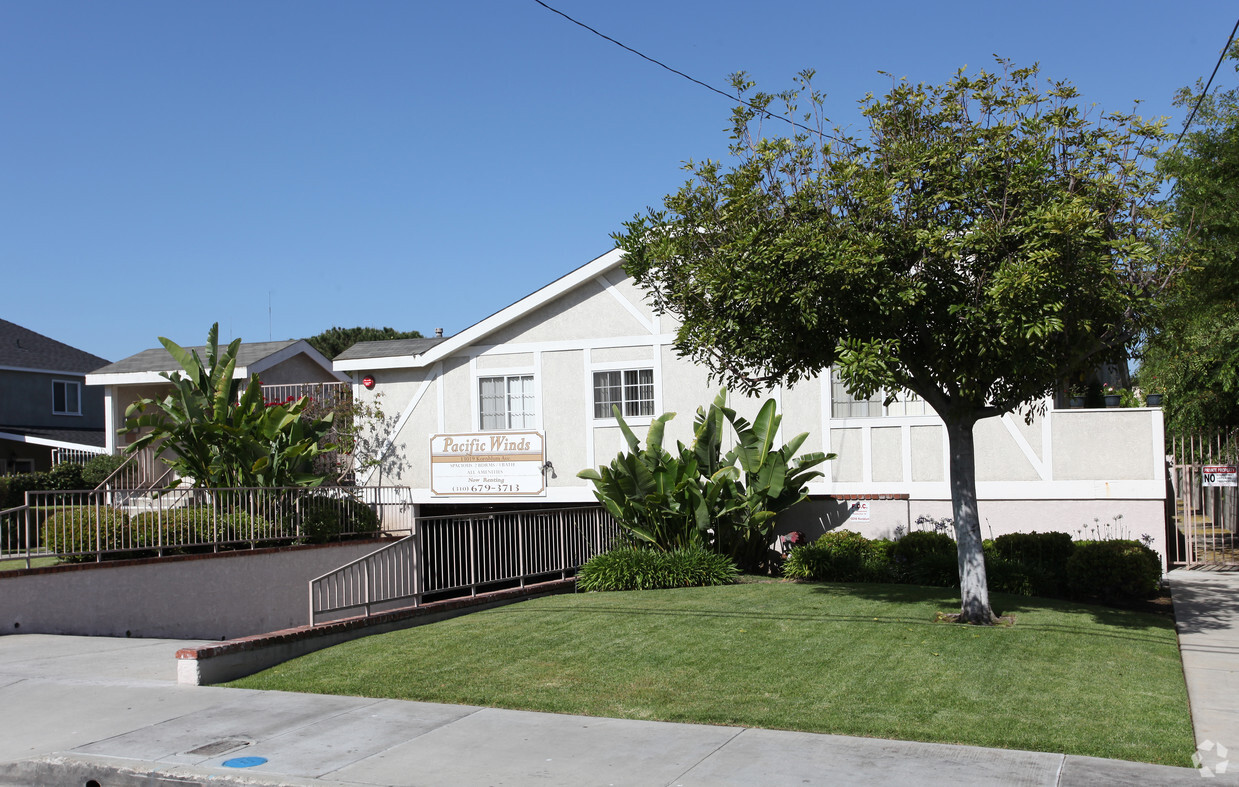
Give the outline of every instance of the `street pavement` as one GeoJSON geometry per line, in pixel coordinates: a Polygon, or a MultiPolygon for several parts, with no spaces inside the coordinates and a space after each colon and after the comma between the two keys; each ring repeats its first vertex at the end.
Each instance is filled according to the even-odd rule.
{"type": "MultiPolygon", "coordinates": [[[[756,729],[587,717],[415,702],[177,685],[175,652],[205,642],[8,634],[0,640],[0,784],[123,787],[130,785],[907,785],[1200,785],[1201,770],[1066,755],[756,729]]],[[[1217,775],[1204,784],[1239,784],[1239,573],[1172,573],[1171,577],[1197,742],[1213,744],[1201,751],[1202,763],[1217,775]],[[1233,745],[1236,772],[1225,772],[1219,752],[1233,745]]]]}

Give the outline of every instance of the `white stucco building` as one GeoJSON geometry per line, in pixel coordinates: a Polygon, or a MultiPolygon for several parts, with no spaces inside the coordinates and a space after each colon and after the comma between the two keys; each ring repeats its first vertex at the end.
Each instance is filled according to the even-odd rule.
{"type": "MultiPolygon", "coordinates": [[[[450,338],[359,343],[336,358],[334,370],[351,375],[356,396],[378,400],[397,425],[387,445],[397,467],[358,481],[411,487],[412,500],[428,516],[448,505],[523,506],[593,502],[592,485],[576,477],[578,470],[608,462],[625,446],[610,409],[618,403],[639,435],[653,415],[674,410],[667,441],[690,441],[694,411],[710,402],[718,390],[705,369],[676,356],[672,319],[655,315],[621,267],[621,253],[613,250],[450,338]],[[521,449],[490,451],[488,441],[497,435],[528,436],[521,449]]],[[[984,537],[1015,531],[1064,531],[1080,538],[1099,525],[1113,536],[1147,537],[1165,555],[1163,416],[1159,409],[1051,410],[1029,424],[1019,414],[989,419],[976,425],[978,497],[984,537]]],[[[940,420],[918,400],[856,402],[826,374],[820,378],[764,394],[777,400],[785,434],[811,432],[802,450],[837,453],[823,477],[810,485],[811,501],[785,516],[779,530],[802,529],[811,537],[840,525],[872,536],[887,535],[924,517],[950,516],[946,434],[940,420]]],[[[730,405],[750,417],[762,401],[735,395],[730,405]]]]}

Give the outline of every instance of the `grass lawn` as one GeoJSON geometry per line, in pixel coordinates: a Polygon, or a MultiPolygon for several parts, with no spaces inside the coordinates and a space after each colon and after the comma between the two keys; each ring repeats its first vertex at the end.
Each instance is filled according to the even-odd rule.
{"type": "MultiPolygon", "coordinates": [[[[23,557],[22,559],[14,559],[0,560],[0,571],[5,571],[23,569],[27,568],[26,561],[23,557]]],[[[56,565],[59,561],[57,557],[52,556],[41,557],[33,558],[30,563],[30,568],[35,568],[56,565]]]]}
{"type": "Polygon", "coordinates": [[[711,588],[563,595],[533,600],[420,627],[361,639],[320,651],[230,684],[238,687],[395,698],[602,716],[747,726],[1056,752],[1189,766],[1194,742],[1173,620],[1169,616],[994,594],[995,611],[1017,616],[1013,627],[980,628],[933,622],[936,612],[958,610],[956,590],[912,586],[775,582],[711,588]]]}

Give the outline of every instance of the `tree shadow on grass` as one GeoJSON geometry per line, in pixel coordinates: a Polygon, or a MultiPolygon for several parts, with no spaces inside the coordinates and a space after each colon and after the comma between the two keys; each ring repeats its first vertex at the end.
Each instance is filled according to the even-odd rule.
{"type": "MultiPolygon", "coordinates": [[[[1019,621],[1020,614],[1029,612],[1060,614],[1064,616],[1082,616],[1095,624],[1127,631],[1174,631],[1174,621],[1169,616],[1116,608],[1070,600],[1021,596],[1003,593],[990,593],[991,605],[996,615],[1016,617],[1015,625],[1038,630],[1052,630],[1098,635],[1098,632],[1069,625],[1042,621],[1031,623],[1019,621]]],[[[814,590],[819,593],[838,594],[895,604],[929,603],[942,605],[945,613],[958,612],[960,601],[958,589],[892,584],[852,583],[823,583],[814,590]]]]}
{"type": "MultiPolygon", "coordinates": [[[[960,624],[935,621],[933,611],[908,608],[941,606],[943,612],[957,611],[959,602],[958,593],[952,589],[905,585],[828,583],[805,583],[813,594],[843,595],[890,604],[892,614],[881,612],[877,615],[832,612],[820,609],[805,613],[783,608],[774,613],[768,609],[744,610],[722,606],[707,608],[696,606],[631,604],[630,600],[650,591],[617,591],[615,595],[624,597],[624,602],[612,605],[600,603],[554,605],[551,598],[538,605],[517,604],[491,610],[488,614],[511,615],[552,615],[643,616],[673,618],[711,618],[769,622],[858,624],[869,626],[956,626],[960,624]]],[[[1015,629],[1022,631],[1055,632],[1070,635],[1107,638],[1158,644],[1175,644],[1166,634],[1173,632],[1173,621],[1145,614],[1056,600],[993,594],[995,610],[1016,617],[1015,629]],[[1048,610],[1068,616],[1084,615],[1088,622],[1107,628],[1049,621],[1020,622],[1020,612],[1044,612],[1048,610]]],[[[610,594],[590,594],[591,599],[610,594]]]]}

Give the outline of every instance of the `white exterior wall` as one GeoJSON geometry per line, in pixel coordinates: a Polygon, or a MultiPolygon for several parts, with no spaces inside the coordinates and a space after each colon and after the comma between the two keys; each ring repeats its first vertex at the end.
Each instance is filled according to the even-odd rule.
{"type": "MultiPolygon", "coordinates": [[[[374,370],[386,409],[400,406],[403,426],[395,442],[408,467],[394,481],[411,486],[416,503],[468,503],[593,502],[592,485],[575,477],[579,470],[608,462],[627,446],[613,420],[593,417],[593,375],[596,371],[646,368],[654,371],[655,413],[676,412],[666,431],[665,444],[673,451],[676,440],[690,441],[695,410],[711,402],[718,390],[705,369],[675,355],[672,320],[655,316],[620,269],[613,268],[550,298],[440,359],[408,361],[419,368],[374,370]],[[478,378],[503,373],[535,376],[537,429],[545,435],[546,457],[556,470],[541,497],[436,497],[430,493],[428,450],[430,434],[479,431],[478,378]]],[[[1161,411],[1154,409],[1051,411],[1027,424],[1020,414],[988,419],[976,425],[978,492],[984,535],[1023,530],[1057,530],[1074,533],[1094,520],[1117,521],[1132,537],[1147,533],[1164,555],[1164,527],[1161,515],[1165,486],[1161,411]]],[[[886,495],[900,499],[872,501],[870,521],[857,527],[837,500],[821,500],[786,518],[780,530],[802,529],[809,533],[840,526],[886,535],[922,516],[950,516],[946,433],[938,417],[922,415],[832,419],[829,380],[821,377],[754,398],[732,395],[728,403],[750,421],[764,398],[774,397],[783,416],[781,440],[803,431],[811,433],[802,450],[838,453],[809,491],[814,496],[886,495]]],[[[629,418],[629,423],[641,438],[651,418],[629,418]]],[[[355,380],[365,372],[354,366],[355,380]]]]}

